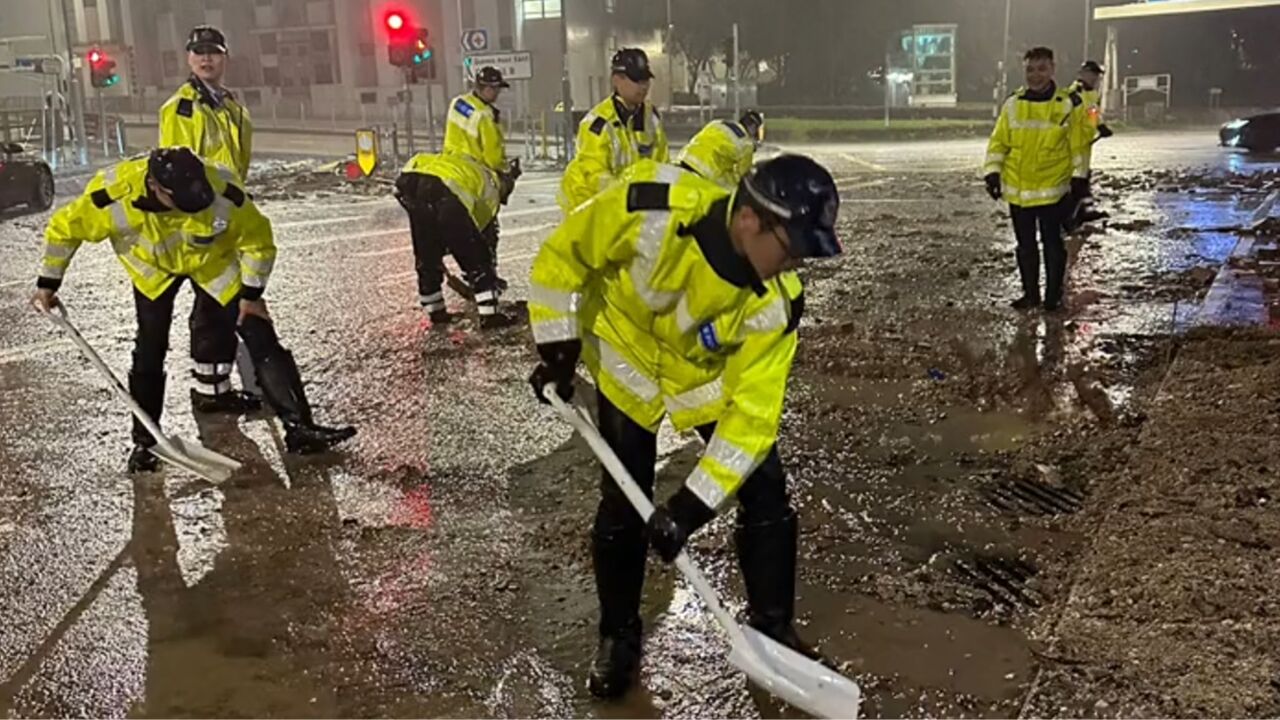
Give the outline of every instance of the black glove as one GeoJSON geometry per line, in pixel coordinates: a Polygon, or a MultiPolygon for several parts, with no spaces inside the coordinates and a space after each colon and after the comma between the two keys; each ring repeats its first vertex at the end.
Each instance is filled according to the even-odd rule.
{"type": "Polygon", "coordinates": [[[1104,124],[1100,124],[1097,129],[1100,138],[1109,138],[1114,135],[1114,131],[1104,124]]]}
{"type": "Polygon", "coordinates": [[[1071,193],[1077,202],[1091,196],[1090,184],[1088,178],[1072,178],[1071,183],[1071,193]]]}
{"type": "Polygon", "coordinates": [[[498,173],[500,198],[500,203],[504,206],[508,204],[509,199],[514,190],[515,180],[515,176],[507,173],[498,173]]]}
{"type": "Polygon", "coordinates": [[[1002,197],[1002,190],[1001,175],[998,173],[991,173],[985,176],[986,190],[993,200],[1000,200],[1002,197]]]}
{"type": "Polygon", "coordinates": [[[507,173],[510,177],[512,182],[516,181],[521,177],[523,173],[520,160],[519,158],[515,158],[509,161],[508,169],[507,173]]]}
{"type": "Polygon", "coordinates": [[[715,510],[707,507],[687,486],[681,488],[664,506],[656,508],[647,524],[650,545],[665,562],[673,562],[682,550],[689,537],[716,516],[715,510]]]}
{"type": "Polygon", "coordinates": [[[555,384],[557,394],[564,402],[569,402],[573,395],[573,381],[577,363],[581,350],[581,340],[570,340],[541,344],[536,346],[542,361],[534,370],[529,379],[538,400],[547,405],[549,401],[542,392],[547,384],[555,384]]]}

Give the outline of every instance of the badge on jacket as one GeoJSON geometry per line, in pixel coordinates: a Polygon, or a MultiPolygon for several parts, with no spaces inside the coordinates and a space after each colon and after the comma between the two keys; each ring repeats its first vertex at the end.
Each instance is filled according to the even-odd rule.
{"type": "Polygon", "coordinates": [[[699,336],[701,344],[707,351],[716,352],[720,350],[722,346],[717,335],[715,327],[713,322],[709,322],[702,325],[699,329],[699,336]]]}

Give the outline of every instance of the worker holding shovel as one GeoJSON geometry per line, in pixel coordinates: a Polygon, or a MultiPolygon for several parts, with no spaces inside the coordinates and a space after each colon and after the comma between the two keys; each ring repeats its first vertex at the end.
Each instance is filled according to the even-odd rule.
{"type": "MultiPolygon", "coordinates": [[[[243,338],[257,368],[264,395],[283,423],[287,450],[303,454],[323,451],[355,435],[354,427],[330,428],[315,424],[293,356],[281,346],[263,296],[276,254],[271,226],[230,172],[205,163],[187,148],[164,148],[104,170],[90,182],[82,196],[55,212],[50,221],[33,305],[47,313],[60,305],[57,295],[70,262],[82,243],[108,240],[133,281],[138,329],[128,381],[130,394],[149,419],[158,422],[163,408],[165,380],[164,366],[175,299],[185,279],[190,280],[195,296],[192,326],[193,353],[199,374],[202,368],[229,369],[236,352],[235,331],[243,338]]],[[[151,471],[157,466],[156,439],[140,419],[135,418],[133,433],[134,447],[127,464],[130,472],[151,471]]]]}
{"type": "Polygon", "coordinates": [[[708,444],[698,465],[682,488],[645,521],[607,471],[591,538],[600,613],[600,644],[589,676],[589,689],[599,697],[619,697],[633,684],[641,655],[640,601],[647,551],[651,546],[667,563],[677,559],[689,537],[712,519],[735,495],[739,502],[736,542],[748,597],[749,625],[767,637],[812,658],[793,628],[798,519],[790,504],[776,440],[804,298],[798,278],[787,270],[803,259],[835,256],[842,251],[833,229],[840,197],[830,174],[811,159],[790,154],[760,164],[730,191],[687,170],[644,159],[626,171],[617,183],[573,211],[545,243],[532,266],[528,312],[541,361],[530,380],[540,401],[549,385],[567,402],[580,353],[597,381],[599,432],[646,495],[652,496],[656,461],[656,431],[667,414],[678,430],[697,429],[708,444]]]}

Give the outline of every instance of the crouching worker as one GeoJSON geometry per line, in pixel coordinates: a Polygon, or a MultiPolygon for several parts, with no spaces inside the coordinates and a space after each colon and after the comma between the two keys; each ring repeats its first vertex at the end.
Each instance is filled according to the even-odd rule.
{"type": "Polygon", "coordinates": [[[409,215],[420,303],[434,326],[452,322],[452,316],[447,309],[443,292],[445,254],[452,254],[460,267],[476,303],[482,328],[494,328],[507,325],[510,321],[498,313],[498,300],[501,290],[496,265],[496,219],[499,207],[514,188],[515,173],[499,173],[462,154],[423,154],[413,157],[404,168],[396,183],[396,197],[409,215]]]}
{"type": "Polygon", "coordinates": [[[598,386],[599,430],[639,485],[651,497],[655,475],[657,429],[668,413],[677,430],[696,428],[708,446],[685,485],[644,523],[607,472],[590,539],[600,610],[600,643],[589,677],[589,689],[599,697],[619,697],[633,684],[641,655],[640,603],[648,548],[671,563],[692,536],[736,496],[738,503],[736,542],[748,598],[749,623],[770,637],[812,656],[793,628],[798,519],[790,503],[776,438],[803,305],[802,286],[791,268],[803,259],[830,257],[842,252],[834,231],[839,195],[830,173],[809,158],[789,154],[760,164],[730,190],[687,170],[644,159],[626,171],[617,182],[573,211],[542,247],[532,266],[529,302],[531,324],[541,362],[529,378],[539,399],[549,383],[568,401],[580,353],[598,386]]]}
{"type": "MultiPolygon", "coordinates": [[[[271,226],[228,171],[207,165],[187,148],[164,148],[120,163],[97,174],[80,197],[57,211],[49,221],[43,258],[33,303],[45,312],[59,304],[58,293],[71,260],[82,243],[108,240],[131,278],[138,327],[128,380],[131,396],[158,424],[163,410],[166,375],[164,369],[175,300],[184,282],[189,280],[196,298],[190,322],[197,381],[217,391],[229,391],[237,330],[251,354],[266,399],[285,426],[287,451],[302,454],[321,452],[355,435],[354,427],[328,428],[315,423],[293,355],[281,346],[263,296],[276,254],[271,226]]],[[[159,459],[149,451],[157,442],[136,418],[133,425],[134,447],[127,464],[130,472],[154,471],[159,459]]]]}

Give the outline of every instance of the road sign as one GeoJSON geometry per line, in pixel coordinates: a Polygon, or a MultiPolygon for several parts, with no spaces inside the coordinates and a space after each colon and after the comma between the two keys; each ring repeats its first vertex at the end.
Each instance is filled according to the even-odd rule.
{"type": "Polygon", "coordinates": [[[487,66],[492,66],[498,69],[506,80],[527,80],[532,78],[533,70],[533,57],[531,52],[525,51],[513,51],[513,52],[479,53],[468,55],[464,60],[464,65],[468,79],[472,79],[477,69],[487,66]]]}
{"type": "Polygon", "coordinates": [[[377,132],[371,129],[361,129],[356,131],[357,162],[364,175],[368,176],[377,168],[379,159],[377,132]]]}
{"type": "Polygon", "coordinates": [[[478,28],[463,31],[461,38],[461,46],[464,52],[473,53],[484,52],[489,49],[488,33],[486,29],[478,28]]]}

